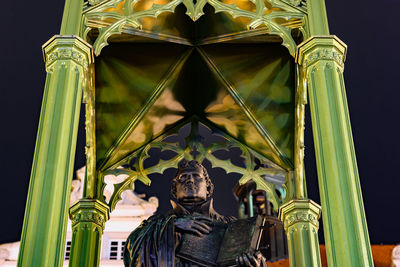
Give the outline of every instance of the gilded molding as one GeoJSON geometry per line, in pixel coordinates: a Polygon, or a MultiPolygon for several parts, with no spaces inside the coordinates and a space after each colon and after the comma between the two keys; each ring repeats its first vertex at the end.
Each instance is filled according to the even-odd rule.
{"type": "Polygon", "coordinates": [[[81,36],[85,38],[91,29],[97,28],[99,33],[93,45],[95,54],[99,55],[103,47],[108,46],[108,38],[113,35],[120,34],[126,30],[126,28],[142,29],[142,19],[150,17],[157,18],[160,14],[168,12],[173,13],[178,5],[183,4],[187,10],[186,14],[194,21],[198,20],[204,13],[203,9],[207,3],[214,8],[216,13],[221,12],[227,13],[234,18],[240,17],[250,19],[250,21],[247,25],[248,29],[255,29],[260,26],[264,26],[268,28],[269,34],[274,35],[279,35],[282,39],[282,45],[286,47],[291,55],[294,56],[296,51],[296,43],[291,34],[292,29],[296,28],[304,31],[303,26],[305,18],[305,12],[300,9],[293,7],[301,4],[301,0],[289,0],[290,4],[283,4],[275,1],[271,1],[267,4],[262,0],[245,0],[255,6],[255,10],[249,10],[243,9],[235,4],[229,4],[219,0],[201,0],[197,1],[187,0],[174,0],[170,1],[165,4],[156,5],[152,5],[150,9],[135,12],[133,8],[136,2],[135,0],[115,0],[105,1],[101,3],[97,0],[91,0],[90,5],[99,4],[84,11],[83,16],[83,26],[81,36]]]}
{"type": "Polygon", "coordinates": [[[88,222],[89,223],[94,223],[104,229],[105,223],[109,218],[110,214],[110,210],[108,206],[98,200],[92,199],[82,199],[70,208],[70,218],[72,222],[72,226],[73,228],[80,223],[88,222]]]}
{"type": "Polygon", "coordinates": [[[296,194],[296,198],[300,199],[304,199],[307,194],[304,176],[304,153],[305,155],[304,147],[305,149],[304,142],[305,118],[305,106],[307,103],[307,94],[306,85],[304,82],[304,74],[302,70],[301,71],[298,65],[296,69],[297,80],[295,102],[295,146],[294,151],[295,173],[296,194]]]}
{"type": "Polygon", "coordinates": [[[42,46],[43,54],[47,69],[56,62],[60,60],[71,60],[86,69],[93,61],[94,59],[91,45],[79,37],[77,36],[55,35],[47,42],[42,46]]]}
{"type": "Polygon", "coordinates": [[[307,67],[312,65],[318,61],[319,60],[332,60],[337,61],[335,62],[339,64],[339,66],[343,67],[344,65],[343,55],[340,54],[334,50],[329,48],[322,48],[324,49],[319,49],[310,53],[310,54],[305,57],[303,64],[303,66],[307,68],[307,67]]]}
{"type": "Polygon", "coordinates": [[[320,60],[325,60],[332,61],[336,62],[339,66],[343,68],[346,54],[347,46],[339,39],[333,35],[328,35],[326,36],[314,36],[303,42],[297,47],[296,58],[296,62],[306,68],[310,67],[316,63],[320,60]]]}
{"type": "Polygon", "coordinates": [[[294,224],[299,222],[303,222],[310,223],[314,225],[318,228],[319,226],[318,219],[317,221],[317,216],[314,214],[313,214],[306,210],[303,210],[292,213],[291,215],[287,216],[284,222],[285,226],[285,228],[288,228],[294,224]]]}
{"type": "Polygon", "coordinates": [[[97,224],[101,226],[105,224],[104,216],[95,212],[87,211],[88,212],[84,212],[76,214],[72,216],[72,224],[74,225],[80,222],[92,222],[97,224]]]}
{"type": "Polygon", "coordinates": [[[91,65],[88,70],[88,82],[83,93],[83,103],[85,103],[85,123],[86,143],[85,147],[86,163],[86,172],[85,183],[84,198],[96,198],[97,194],[96,185],[97,185],[96,180],[97,179],[96,172],[96,137],[95,126],[96,122],[95,117],[95,77],[94,65],[91,65]]]}
{"type": "Polygon", "coordinates": [[[320,217],[321,213],[321,207],[317,204],[311,200],[304,200],[294,199],[287,203],[282,206],[279,211],[279,218],[283,221],[284,225],[285,231],[299,223],[305,223],[313,225],[317,230],[319,227],[319,223],[318,221],[320,217]]]}

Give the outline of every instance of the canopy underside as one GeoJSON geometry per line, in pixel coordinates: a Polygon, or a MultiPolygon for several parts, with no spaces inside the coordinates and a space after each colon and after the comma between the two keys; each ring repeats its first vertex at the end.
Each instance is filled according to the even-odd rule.
{"type": "Polygon", "coordinates": [[[294,115],[294,61],[285,48],[279,44],[263,43],[241,43],[231,44],[223,43],[198,46],[189,46],[166,42],[164,43],[114,43],[104,49],[96,64],[96,145],[99,170],[105,170],[135,150],[159,136],[179,123],[195,115],[212,127],[216,127],[261,154],[284,169],[293,169],[294,115]]]}

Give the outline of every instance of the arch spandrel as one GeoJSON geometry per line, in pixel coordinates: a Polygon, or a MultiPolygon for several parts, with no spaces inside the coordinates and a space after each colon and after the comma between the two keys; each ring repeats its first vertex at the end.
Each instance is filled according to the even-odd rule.
{"type": "Polygon", "coordinates": [[[228,173],[237,173],[242,175],[239,184],[246,184],[250,179],[256,183],[257,188],[267,192],[268,200],[272,203],[276,212],[284,202],[293,197],[293,193],[287,171],[240,142],[213,127],[209,127],[208,123],[194,116],[177,125],[149,143],[132,152],[118,162],[101,172],[102,177],[107,176],[107,184],[103,183],[103,191],[107,187],[112,190],[106,192],[104,201],[113,209],[120,198],[122,192],[132,187],[134,182],[138,180],[148,185],[152,184],[149,174],[162,173],[169,168],[175,168],[181,159],[194,160],[201,162],[210,161],[212,168],[222,168],[228,173]],[[239,149],[239,156],[243,162],[233,162],[229,151],[235,148],[239,149]],[[158,158],[154,159],[154,153],[149,152],[153,149],[159,149],[158,158]],[[159,156],[163,153],[167,153],[167,156],[159,156]],[[225,157],[220,155],[225,153],[225,157]]]}
{"type": "Polygon", "coordinates": [[[293,57],[296,50],[297,34],[293,35],[293,30],[298,30],[305,33],[303,26],[305,22],[305,12],[300,3],[289,4],[285,1],[259,0],[238,1],[234,0],[202,0],[194,2],[190,0],[108,0],[92,6],[88,4],[83,14],[82,36],[92,42],[95,54],[99,55],[101,51],[115,35],[126,34],[145,36],[151,39],[194,45],[240,39],[244,37],[263,35],[264,42],[281,42],[288,50],[293,57]]]}

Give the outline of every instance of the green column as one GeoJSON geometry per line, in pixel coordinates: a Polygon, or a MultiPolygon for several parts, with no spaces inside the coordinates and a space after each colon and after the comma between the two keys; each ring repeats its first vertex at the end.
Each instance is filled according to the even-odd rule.
{"type": "Polygon", "coordinates": [[[321,198],[322,212],[327,253],[328,265],[333,266],[345,267],[373,266],[368,233],[361,192],[348,111],[343,75],[344,62],[346,49],[346,45],[335,36],[315,36],[300,44],[295,60],[302,65],[308,88],[316,156],[319,186],[321,198]]]}
{"type": "Polygon", "coordinates": [[[99,266],[101,247],[101,240],[106,221],[109,219],[109,207],[103,203],[97,200],[82,199],[73,206],[72,206],[70,210],[73,234],[72,238],[71,257],[70,256],[69,266],[78,267],[78,266],[85,267],[89,266],[94,267],[99,266]]]}
{"type": "Polygon", "coordinates": [[[65,4],[63,13],[63,17],[60,32],[61,35],[78,35],[80,30],[81,24],[83,5],[84,0],[65,0],[65,4]]]}
{"type": "Polygon", "coordinates": [[[95,267],[99,265],[101,253],[101,240],[105,223],[109,218],[109,206],[105,203],[99,200],[103,193],[103,189],[102,176],[96,172],[95,121],[95,106],[94,63],[89,68],[88,82],[88,86],[83,93],[83,101],[85,104],[85,116],[86,146],[85,150],[86,158],[86,169],[84,186],[83,191],[83,198],[76,204],[70,208],[70,217],[72,221],[73,234],[72,239],[69,266],[74,267],[95,267]]]}
{"type": "Polygon", "coordinates": [[[321,209],[318,204],[317,204],[311,200],[300,200],[296,199],[288,202],[281,207],[279,213],[279,218],[284,224],[284,228],[288,239],[289,261],[291,267],[317,267],[321,266],[318,237],[318,232],[319,224],[318,220],[320,216],[321,209]]]}
{"type": "Polygon", "coordinates": [[[65,241],[72,176],[82,92],[82,88],[86,85],[86,75],[88,66],[92,61],[92,48],[86,42],[77,37],[71,36],[53,36],[43,47],[47,74],[33,163],[22,234],[18,263],[19,267],[49,267],[62,266],[64,253],[65,241]]]}
{"type": "Polygon", "coordinates": [[[325,2],[324,0],[307,0],[307,4],[308,24],[310,33],[312,35],[328,35],[329,33],[329,29],[326,11],[325,2]]]}

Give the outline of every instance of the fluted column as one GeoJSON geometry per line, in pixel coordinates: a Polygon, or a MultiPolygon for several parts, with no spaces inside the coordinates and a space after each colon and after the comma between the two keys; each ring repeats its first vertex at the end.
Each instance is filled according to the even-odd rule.
{"type": "Polygon", "coordinates": [[[289,257],[290,267],[317,267],[321,266],[318,237],[319,219],[321,210],[318,204],[317,204],[311,200],[304,200],[294,199],[285,204],[280,208],[279,215],[280,220],[284,223],[284,228],[287,235],[288,243],[289,257]]]}
{"type": "Polygon", "coordinates": [[[94,267],[99,266],[101,247],[101,240],[106,221],[109,219],[109,207],[98,200],[82,199],[73,206],[72,206],[70,210],[72,225],[72,241],[71,254],[69,264],[72,267],[88,267],[86,266],[94,267]]]}
{"type": "Polygon", "coordinates": [[[18,265],[22,267],[51,267],[62,266],[64,255],[66,229],[72,178],[82,92],[82,88],[86,86],[86,77],[88,66],[93,60],[91,46],[81,39],[73,36],[54,36],[43,46],[47,75],[32,169],[22,234],[18,265]]]}
{"type": "Polygon", "coordinates": [[[355,267],[364,266],[373,266],[368,233],[363,204],[349,117],[343,76],[343,72],[346,49],[346,45],[335,36],[324,35],[312,37],[299,45],[296,57],[296,61],[302,66],[308,89],[316,156],[319,186],[321,198],[322,212],[327,253],[328,265],[332,267],[337,266],[355,267]]]}

